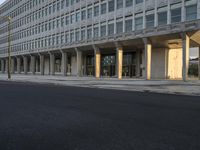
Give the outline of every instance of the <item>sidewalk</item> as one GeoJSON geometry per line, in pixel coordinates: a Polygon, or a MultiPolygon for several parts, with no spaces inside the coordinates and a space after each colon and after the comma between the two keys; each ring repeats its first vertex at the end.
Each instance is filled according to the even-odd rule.
{"type": "MultiPolygon", "coordinates": [[[[119,80],[115,78],[102,78],[98,80],[93,77],[74,77],[52,76],[30,75],[12,75],[12,80],[11,78],[10,82],[14,81],[19,82],[30,82],[44,84],[52,84],[66,86],[72,86],[83,87],[96,88],[111,89],[122,90],[135,91],[148,92],[163,93],[170,94],[187,95],[200,96],[200,81],[198,80],[193,80],[186,82],[174,80],[155,80],[147,81],[143,79],[127,79],[119,80]]],[[[0,74],[0,80],[3,81],[7,81],[7,75],[5,74],[0,74]]]]}

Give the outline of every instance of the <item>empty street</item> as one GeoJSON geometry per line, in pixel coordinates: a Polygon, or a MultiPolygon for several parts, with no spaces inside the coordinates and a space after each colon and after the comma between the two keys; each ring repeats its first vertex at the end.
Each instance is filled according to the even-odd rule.
{"type": "Polygon", "coordinates": [[[23,83],[0,81],[0,150],[200,150],[200,97],[170,95],[128,91],[112,90],[85,88],[59,86],[48,84],[41,84],[23,83]]]}

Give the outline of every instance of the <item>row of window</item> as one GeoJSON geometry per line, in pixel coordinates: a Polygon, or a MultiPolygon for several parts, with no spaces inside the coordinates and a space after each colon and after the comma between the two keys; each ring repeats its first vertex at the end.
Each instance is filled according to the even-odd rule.
{"type": "MultiPolygon", "coordinates": [[[[11,29],[15,29],[22,26],[23,25],[33,22],[38,19],[42,18],[45,16],[50,15],[64,8],[65,2],[67,7],[69,6],[69,0],[61,0],[61,2],[59,1],[52,3],[54,4],[49,4],[49,5],[26,16],[12,23],[11,29]]],[[[115,0],[110,0],[107,5],[107,2],[104,2],[100,5],[96,5],[93,9],[92,4],[86,11],[86,8],[82,8],[82,11],[78,10],[77,13],[76,13],[71,16],[73,22],[73,19],[76,15],[77,21],[80,17],[81,15],[81,20],[92,18],[93,15],[95,17],[100,15],[101,14],[105,14],[105,13],[114,11],[115,7],[115,0]],[[108,4],[108,9],[107,7],[108,4]]],[[[123,8],[123,6],[124,0],[116,0],[116,3],[117,9],[123,8]]],[[[133,5],[133,0],[125,0],[125,3],[126,7],[129,7],[133,5]]],[[[143,2],[143,0],[142,1],[136,0],[135,2],[136,4],[139,3],[143,2]]],[[[75,0],[71,0],[71,4],[72,4],[76,1],[75,0]]],[[[20,13],[27,9],[25,8],[21,10],[23,11],[19,11],[20,13]]],[[[0,29],[0,34],[4,33],[2,28],[2,32],[0,29]]],[[[27,8],[31,8],[32,6],[32,4],[30,3],[31,5],[27,8]]],[[[80,0],[76,0],[78,3],[80,0]]],[[[7,31],[5,30],[4,30],[5,33],[7,31]]]]}
{"type": "MultiPolygon", "coordinates": [[[[31,0],[33,1],[28,1],[28,2],[19,7],[15,10],[12,12],[7,15],[10,16],[13,18],[31,9],[36,6],[41,4],[45,0],[31,0]]],[[[53,9],[53,13],[57,8],[57,11],[59,11],[61,7],[62,10],[64,7],[64,6],[69,7],[69,6],[79,2],[82,0],[58,0],[54,2],[51,4],[44,10],[49,9],[49,14],[51,14],[51,10],[53,9]]],[[[2,9],[0,11],[1,14],[5,12],[14,6],[11,1],[10,4],[7,5],[2,9]]],[[[113,11],[114,10],[115,2],[114,0],[110,0],[112,1],[109,1],[109,11],[113,11]]],[[[124,0],[116,0],[116,4],[117,9],[122,8],[123,6],[123,2],[124,0]]],[[[125,5],[127,7],[133,5],[133,0],[125,0],[125,5]]],[[[143,0],[135,0],[135,4],[138,4],[143,2],[143,0]]],[[[13,3],[16,5],[19,1],[20,0],[16,0],[17,3],[13,3]]]]}
{"type": "MultiPolygon", "coordinates": [[[[104,25],[95,27],[92,29],[92,27],[89,27],[87,30],[85,29],[62,33],[46,37],[37,39],[34,41],[30,41],[12,46],[12,52],[21,51],[32,50],[36,49],[41,48],[52,46],[60,46],[60,44],[70,44],[74,42],[77,42],[86,40],[91,40],[97,38],[106,36],[106,33],[110,36],[114,34],[114,24],[112,23],[113,24],[108,24],[108,26],[104,25]]],[[[132,19],[130,19],[125,21],[125,26],[126,32],[127,32],[131,31],[132,21],[132,19]]],[[[122,33],[123,29],[123,23],[122,21],[116,23],[116,33],[122,33]]],[[[3,49],[0,50],[1,52],[3,49]]],[[[5,50],[7,49],[5,48],[4,48],[5,50]]]]}
{"type": "MultiPolygon", "coordinates": [[[[11,38],[12,40],[13,41],[28,37],[37,34],[39,34],[46,31],[47,32],[53,30],[57,28],[64,27],[64,25],[68,25],[73,22],[72,20],[76,19],[72,17],[67,16],[64,21],[64,17],[55,19],[48,22],[43,23],[26,29],[13,34],[11,38]]],[[[105,30],[105,33],[100,35],[100,36],[104,36],[108,35],[109,36],[115,33],[118,34],[125,32],[130,32],[133,30],[139,30],[143,29],[143,16],[141,17],[136,17],[134,21],[134,27],[132,17],[130,17],[126,18],[124,23],[122,19],[117,20],[116,23],[116,31],[114,28],[114,23],[110,23],[115,21],[114,20],[109,22],[108,23],[108,34],[105,30]]],[[[194,5],[186,7],[186,20],[192,20],[197,18],[197,5],[194,5]]],[[[171,23],[181,22],[182,15],[181,14],[181,8],[176,8],[178,9],[172,9],[170,15],[171,13],[171,23]]],[[[158,26],[162,25],[166,25],[168,20],[167,15],[167,11],[165,11],[157,14],[157,20],[158,26]]],[[[148,14],[150,15],[146,15],[145,23],[146,28],[148,28],[156,26],[155,23],[155,14],[148,14]]],[[[0,40],[0,44],[6,43],[7,41],[7,37],[5,37],[0,40]]],[[[105,26],[104,28],[106,29],[106,22],[104,22],[99,25],[101,26],[105,26]]],[[[94,30],[95,35],[99,34],[97,33],[98,30],[94,30]]],[[[100,26],[97,24],[93,26],[100,26]]],[[[91,25],[87,27],[89,29],[91,25]]]]}

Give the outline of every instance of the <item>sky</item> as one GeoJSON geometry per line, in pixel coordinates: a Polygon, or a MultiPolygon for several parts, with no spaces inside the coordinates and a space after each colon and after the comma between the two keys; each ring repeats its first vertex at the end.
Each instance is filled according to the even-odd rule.
{"type": "Polygon", "coordinates": [[[6,0],[0,0],[0,4],[1,4],[6,0]]]}
{"type": "MultiPolygon", "coordinates": [[[[198,50],[196,49],[191,49],[190,52],[190,56],[194,57],[198,56],[198,50]]],[[[0,4],[1,4],[6,0],[0,0],[0,4]]]]}

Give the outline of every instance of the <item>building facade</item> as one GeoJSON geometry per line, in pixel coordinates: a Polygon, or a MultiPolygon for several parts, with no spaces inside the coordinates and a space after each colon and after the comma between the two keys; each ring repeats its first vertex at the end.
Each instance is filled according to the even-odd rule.
{"type": "MultiPolygon", "coordinates": [[[[0,16],[9,16],[12,18],[11,27],[11,59],[10,61],[12,73],[16,73],[50,75],[60,74],[66,76],[95,76],[96,78],[105,77],[132,78],[159,79],[180,79],[187,80],[189,59],[189,47],[199,47],[200,41],[200,0],[8,0],[0,6],[0,16]]],[[[8,56],[7,52],[8,48],[8,25],[6,21],[1,18],[0,25],[0,67],[1,73],[5,73],[8,69],[8,56]]]]}

